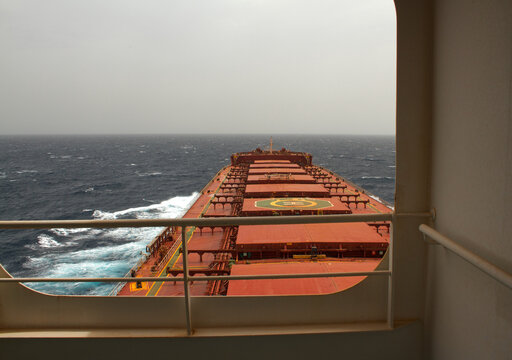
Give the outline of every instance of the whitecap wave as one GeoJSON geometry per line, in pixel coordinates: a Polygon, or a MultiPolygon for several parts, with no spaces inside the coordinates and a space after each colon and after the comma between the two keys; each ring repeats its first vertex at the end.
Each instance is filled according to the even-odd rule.
{"type": "Polygon", "coordinates": [[[87,231],[90,229],[86,228],[76,228],[72,229],[62,228],[53,228],[55,229],[50,229],[49,231],[58,236],[68,236],[72,234],[82,233],[87,231]]]}
{"type": "Polygon", "coordinates": [[[0,179],[6,179],[7,177],[7,176],[6,172],[0,172],[0,179]]]}
{"type": "Polygon", "coordinates": [[[61,244],[55,240],[52,236],[45,234],[41,234],[37,236],[37,241],[40,247],[45,248],[50,248],[59,247],[63,245],[61,244]]]}
{"type": "Polygon", "coordinates": [[[38,170],[20,170],[15,172],[18,174],[23,174],[38,173],[38,170]]]}
{"type": "MultiPolygon", "coordinates": [[[[369,197],[381,203],[386,203],[382,199],[376,196],[371,194],[367,194],[369,197]]],[[[387,206],[393,210],[394,210],[394,207],[393,206],[385,205],[387,206]]]]}
{"type": "Polygon", "coordinates": [[[366,179],[364,180],[372,179],[379,180],[383,179],[388,180],[392,180],[395,178],[391,177],[375,176],[362,176],[361,179],[366,179]]]}
{"type": "Polygon", "coordinates": [[[162,172],[146,172],[142,173],[136,172],[137,175],[141,177],[153,176],[157,176],[162,175],[162,172]]]}
{"type": "Polygon", "coordinates": [[[195,193],[190,196],[178,196],[159,203],[141,207],[130,208],[114,212],[110,212],[99,210],[94,210],[93,217],[97,219],[103,219],[107,220],[111,219],[130,218],[144,219],[153,218],[173,218],[182,216],[198,197],[200,193],[195,193]]]}
{"type": "MultiPolygon", "coordinates": [[[[164,229],[162,228],[126,228],[104,229],[69,229],[58,228],[50,230],[51,235],[41,234],[38,238],[39,249],[41,246],[40,237],[48,248],[58,247],[58,251],[49,250],[42,256],[28,258],[23,267],[31,272],[41,276],[54,278],[63,277],[102,277],[123,276],[141,257],[147,244],[164,229]],[[84,249],[77,249],[75,245],[86,244],[87,240],[96,247],[84,249]]],[[[174,218],[182,216],[199,196],[198,192],[191,195],[175,197],[156,204],[111,212],[97,209],[93,212],[92,217],[96,219],[146,218],[174,218]]],[[[39,291],[54,294],[96,295],[108,295],[115,284],[81,283],[35,283],[28,285],[39,291]]]]}

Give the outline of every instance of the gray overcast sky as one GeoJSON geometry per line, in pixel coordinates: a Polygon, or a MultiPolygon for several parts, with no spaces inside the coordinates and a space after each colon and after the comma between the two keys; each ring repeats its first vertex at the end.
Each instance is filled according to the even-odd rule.
{"type": "Polygon", "coordinates": [[[43,0],[0,0],[0,134],[120,134],[175,133],[358,134],[395,134],[396,18],[392,0],[173,0],[43,0]]]}

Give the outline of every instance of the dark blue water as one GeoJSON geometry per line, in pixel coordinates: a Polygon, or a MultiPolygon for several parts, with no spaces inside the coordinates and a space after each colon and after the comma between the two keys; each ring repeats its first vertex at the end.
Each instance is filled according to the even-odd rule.
{"type": "MultiPolygon", "coordinates": [[[[179,217],[195,199],[196,194],[222,166],[228,165],[231,153],[268,146],[269,136],[154,136],[36,137],[0,137],[0,220],[40,219],[96,219],[179,217]]],[[[48,230],[0,230],[0,262],[12,275],[53,277],[122,276],[140,257],[146,245],[161,229],[52,229],[48,230]]],[[[395,159],[395,142],[392,136],[274,136],[274,147],[313,153],[313,163],[330,169],[364,188],[375,195],[391,203],[394,197],[395,159]]],[[[107,294],[113,285],[107,284],[33,284],[33,288],[55,294],[107,294]]]]}

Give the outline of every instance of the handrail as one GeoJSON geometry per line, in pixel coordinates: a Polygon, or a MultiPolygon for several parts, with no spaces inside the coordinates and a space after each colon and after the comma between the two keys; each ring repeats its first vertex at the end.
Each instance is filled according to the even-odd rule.
{"type": "MultiPolygon", "coordinates": [[[[292,274],[277,274],[255,275],[234,275],[212,276],[190,276],[187,281],[201,281],[224,280],[251,280],[274,279],[290,279],[313,278],[347,277],[358,276],[370,276],[389,275],[392,273],[388,270],[374,270],[376,271],[356,272],[316,273],[292,274]]],[[[110,278],[0,278],[0,283],[14,283],[37,282],[103,282],[107,283],[116,282],[182,282],[186,280],[182,277],[135,277],[131,278],[123,277],[114,277],[110,278]]]]}
{"type": "Polygon", "coordinates": [[[512,289],[512,274],[510,274],[476,254],[470,251],[437,231],[431,227],[424,224],[419,226],[419,231],[441,245],[459,256],[501,283],[512,289]]]}
{"type": "Polygon", "coordinates": [[[391,221],[394,215],[390,213],[382,214],[353,214],[331,215],[276,216],[240,217],[204,218],[178,218],[156,219],[126,219],[104,220],[33,220],[11,221],[0,221],[0,229],[30,229],[65,228],[109,228],[132,227],[187,226],[227,226],[250,225],[268,225],[291,224],[328,223],[364,222],[379,221],[391,221]]]}

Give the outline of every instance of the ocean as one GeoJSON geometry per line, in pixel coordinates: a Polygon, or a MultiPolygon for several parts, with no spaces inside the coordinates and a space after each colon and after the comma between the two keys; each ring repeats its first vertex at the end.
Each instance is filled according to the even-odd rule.
{"type": "MultiPolygon", "coordinates": [[[[217,135],[191,136],[154,135],[150,136],[62,136],[0,137],[0,220],[82,219],[172,218],[181,216],[194,201],[198,193],[220,168],[228,164],[231,153],[268,147],[270,136],[262,135],[221,136],[217,135]]],[[[141,257],[147,243],[163,229],[145,228],[133,229],[110,229],[0,230],[0,262],[12,275],[20,277],[104,277],[123,276],[141,257]]],[[[325,167],[348,179],[378,197],[392,204],[394,199],[395,175],[395,136],[325,136],[291,135],[273,137],[274,147],[312,153],[314,163],[325,167]]],[[[114,285],[95,283],[38,283],[29,285],[34,289],[52,294],[95,295],[107,295],[114,285]]]]}

